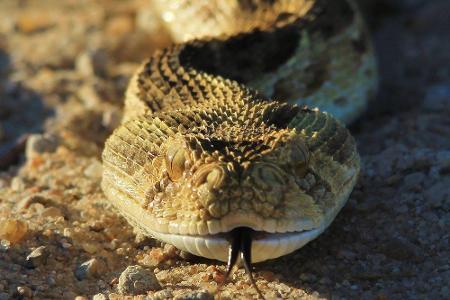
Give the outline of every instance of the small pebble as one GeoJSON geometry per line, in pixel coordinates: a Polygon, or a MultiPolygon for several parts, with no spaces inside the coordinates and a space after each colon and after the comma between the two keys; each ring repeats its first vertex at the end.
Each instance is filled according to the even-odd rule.
{"type": "Polygon", "coordinates": [[[174,246],[169,244],[165,244],[163,248],[163,252],[165,257],[170,258],[172,258],[177,257],[178,249],[174,246]]]}
{"type": "Polygon", "coordinates": [[[450,86],[447,84],[437,84],[428,88],[422,107],[426,110],[432,112],[438,112],[444,110],[449,110],[450,104],[450,86]]]}
{"type": "Polygon", "coordinates": [[[150,250],[150,252],[146,255],[144,257],[142,263],[147,266],[155,267],[157,266],[165,260],[165,256],[162,249],[158,248],[154,248],[150,250]]]}
{"type": "Polygon", "coordinates": [[[45,208],[45,206],[40,203],[33,203],[35,204],[31,204],[29,208],[29,212],[34,213],[41,214],[42,212],[45,208]]]}
{"type": "Polygon", "coordinates": [[[110,130],[117,128],[121,121],[121,113],[115,110],[106,110],[102,115],[102,125],[110,130]]]}
{"type": "Polygon", "coordinates": [[[65,299],[73,299],[78,295],[75,292],[71,291],[65,291],[62,293],[62,297],[60,298],[65,299]]]}
{"type": "Polygon", "coordinates": [[[105,300],[109,299],[103,294],[101,293],[97,293],[99,294],[94,295],[92,299],[93,300],[105,300]]]}
{"type": "Polygon", "coordinates": [[[34,134],[29,136],[27,141],[26,148],[26,158],[29,160],[44,153],[50,153],[55,152],[59,144],[58,138],[56,136],[48,134],[34,134]]]}
{"type": "Polygon", "coordinates": [[[437,153],[436,158],[437,162],[436,163],[439,170],[439,173],[442,175],[446,175],[450,174],[450,151],[441,151],[437,153]]]}
{"type": "Polygon", "coordinates": [[[315,282],[317,280],[317,276],[313,274],[307,273],[303,273],[299,275],[301,276],[299,277],[301,281],[307,282],[312,283],[310,282],[315,282]]]}
{"type": "Polygon", "coordinates": [[[155,292],[152,296],[150,296],[148,300],[160,300],[173,299],[173,294],[171,290],[169,289],[165,289],[160,291],[155,292]]]}
{"type": "Polygon", "coordinates": [[[124,294],[129,294],[134,295],[143,294],[150,290],[158,290],[162,288],[158,281],[153,271],[149,270],[137,265],[127,267],[122,273],[119,278],[118,286],[117,286],[119,293],[124,294]]]}
{"type": "Polygon", "coordinates": [[[26,266],[30,268],[35,268],[39,266],[44,265],[47,263],[47,259],[49,255],[49,254],[46,247],[44,246],[40,246],[31,252],[26,258],[26,266]]]}
{"type": "Polygon", "coordinates": [[[0,189],[4,189],[5,188],[9,185],[7,180],[3,178],[0,178],[0,189]]]}
{"type": "Polygon", "coordinates": [[[87,84],[79,88],[78,92],[78,96],[85,106],[87,108],[92,109],[97,107],[101,105],[102,100],[100,96],[97,92],[93,86],[87,84]]]}
{"type": "Polygon", "coordinates": [[[92,57],[89,52],[84,52],[78,56],[75,63],[76,67],[76,69],[81,75],[86,76],[92,76],[95,74],[94,69],[92,57]]]}
{"type": "Polygon", "coordinates": [[[0,292],[0,300],[7,300],[11,299],[10,295],[9,294],[4,292],[0,292]]]}
{"type": "Polygon", "coordinates": [[[137,15],[136,18],[136,24],[139,29],[146,31],[150,33],[157,32],[161,29],[161,23],[159,19],[157,11],[150,5],[146,6],[148,7],[143,7],[139,10],[137,15]]]}
{"type": "Polygon", "coordinates": [[[326,277],[322,277],[321,279],[320,277],[319,283],[323,285],[329,285],[333,283],[333,282],[330,278],[326,277]]]}
{"type": "Polygon", "coordinates": [[[404,261],[417,261],[423,259],[423,257],[421,254],[422,250],[419,247],[405,239],[394,238],[387,241],[381,245],[381,251],[387,256],[397,260],[404,261]]]}
{"type": "Polygon", "coordinates": [[[24,222],[19,220],[11,219],[5,219],[7,220],[0,221],[0,239],[3,239],[8,241],[13,244],[20,242],[25,236],[26,235],[28,231],[28,227],[27,223],[24,222]]]}
{"type": "Polygon", "coordinates": [[[16,24],[16,28],[21,32],[25,34],[29,34],[44,30],[50,27],[54,24],[48,14],[38,13],[32,11],[28,12],[21,13],[17,19],[16,24]]]}
{"type": "Polygon", "coordinates": [[[72,244],[66,241],[62,241],[61,244],[61,245],[64,249],[68,249],[72,247],[72,244]]]}
{"type": "Polygon", "coordinates": [[[431,207],[436,208],[440,208],[442,207],[447,210],[450,210],[450,177],[445,180],[439,181],[430,187],[425,193],[425,198],[427,202],[431,207]]]}
{"type": "Polygon", "coordinates": [[[54,218],[63,217],[63,214],[60,209],[59,209],[55,207],[50,207],[46,208],[40,213],[41,217],[45,218],[47,217],[54,218]]]}
{"type": "Polygon", "coordinates": [[[71,228],[67,228],[67,227],[63,229],[63,236],[68,238],[72,238],[74,234],[73,229],[71,228]]]}
{"type": "Polygon", "coordinates": [[[27,298],[31,298],[32,296],[32,291],[29,287],[25,286],[18,286],[17,289],[18,294],[23,297],[27,298]]]}
{"type": "Polygon", "coordinates": [[[26,189],[26,184],[23,179],[17,176],[11,180],[11,182],[10,186],[12,190],[16,192],[20,192],[26,189]]]}
{"type": "Polygon", "coordinates": [[[403,179],[403,188],[406,190],[416,191],[420,191],[422,183],[426,180],[426,175],[420,172],[416,172],[406,175],[403,179]]]}
{"type": "Polygon", "coordinates": [[[29,208],[32,204],[39,203],[45,205],[49,203],[51,201],[41,195],[37,194],[34,195],[30,196],[23,199],[16,204],[17,209],[20,210],[24,210],[29,208]]]}
{"type": "Polygon", "coordinates": [[[449,286],[446,286],[442,287],[440,292],[442,297],[444,298],[442,299],[448,299],[450,296],[450,290],[449,286]]]}
{"type": "Polygon", "coordinates": [[[102,259],[93,258],[79,265],[75,272],[75,275],[78,280],[83,280],[87,278],[95,278],[100,276],[100,275],[106,271],[106,266],[105,261],[104,263],[102,259]]]}
{"type": "Polygon", "coordinates": [[[215,298],[209,292],[205,291],[190,291],[190,292],[177,296],[172,299],[176,300],[212,300],[215,298]]]}
{"type": "Polygon", "coordinates": [[[115,58],[118,62],[133,61],[137,61],[141,60],[156,49],[158,45],[165,44],[165,41],[162,39],[155,39],[153,35],[149,33],[142,30],[136,30],[119,38],[117,43],[114,48],[112,52],[115,58]],[[162,43],[158,41],[158,40],[162,40],[162,43]]]}
{"type": "Polygon", "coordinates": [[[351,260],[355,258],[356,256],[356,254],[350,250],[344,249],[340,249],[338,253],[337,252],[337,257],[340,258],[351,260]]]}
{"type": "Polygon", "coordinates": [[[260,276],[264,278],[266,280],[270,282],[271,281],[275,280],[276,278],[276,274],[270,271],[261,271],[260,274],[260,276]]]}
{"type": "Polygon", "coordinates": [[[82,247],[87,253],[92,254],[96,253],[97,252],[101,249],[100,245],[96,244],[98,243],[88,242],[84,242],[86,243],[82,243],[82,247]]]}
{"type": "Polygon", "coordinates": [[[84,171],[84,175],[89,178],[100,178],[102,177],[103,169],[102,164],[97,160],[93,160],[89,165],[84,171]]]}
{"type": "Polygon", "coordinates": [[[105,74],[107,70],[108,60],[107,55],[105,51],[101,49],[89,51],[84,52],[78,56],[75,63],[76,69],[81,75],[89,77],[90,76],[98,75],[100,76],[105,74]]]}
{"type": "Polygon", "coordinates": [[[130,33],[134,30],[134,19],[128,16],[124,15],[125,16],[119,16],[111,18],[106,25],[106,31],[108,35],[115,36],[119,36],[130,33]]]}
{"type": "Polygon", "coordinates": [[[105,247],[111,250],[115,250],[118,246],[119,245],[119,241],[117,239],[113,239],[110,243],[106,244],[105,243],[105,247]]]}
{"type": "Polygon", "coordinates": [[[227,275],[219,271],[215,271],[214,273],[213,271],[212,277],[215,282],[220,284],[225,283],[225,282],[227,279],[225,275],[227,275]]]}

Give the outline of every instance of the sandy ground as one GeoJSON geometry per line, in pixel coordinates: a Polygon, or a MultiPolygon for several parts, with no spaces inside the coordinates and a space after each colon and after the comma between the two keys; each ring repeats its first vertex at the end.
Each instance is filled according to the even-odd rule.
{"type": "MultiPolygon", "coordinates": [[[[0,1],[0,299],[119,299],[133,295],[138,299],[210,299],[219,297],[218,287],[223,281],[224,264],[187,256],[174,248],[134,233],[131,227],[113,211],[100,190],[101,164],[99,157],[104,140],[120,120],[122,97],[127,81],[139,62],[168,41],[146,1],[74,1],[0,1]]],[[[362,118],[350,127],[358,142],[363,164],[360,180],[348,203],[328,230],[316,240],[291,255],[256,265],[254,270],[258,285],[268,299],[450,299],[450,248],[449,244],[450,212],[450,38],[450,1],[383,1],[362,1],[371,25],[380,62],[381,88],[377,99],[362,118]]],[[[253,298],[257,295],[240,269],[221,289],[221,299],[253,298]]]]}

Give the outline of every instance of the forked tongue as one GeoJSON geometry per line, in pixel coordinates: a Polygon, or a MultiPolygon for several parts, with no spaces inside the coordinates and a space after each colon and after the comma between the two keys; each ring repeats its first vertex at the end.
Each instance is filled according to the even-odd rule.
{"type": "Polygon", "coordinates": [[[226,274],[225,281],[229,276],[238,259],[240,253],[243,265],[252,285],[262,299],[265,299],[255,282],[252,274],[251,265],[251,257],[252,235],[253,229],[246,227],[239,227],[234,229],[230,232],[230,236],[231,240],[230,243],[228,261],[226,274]]]}

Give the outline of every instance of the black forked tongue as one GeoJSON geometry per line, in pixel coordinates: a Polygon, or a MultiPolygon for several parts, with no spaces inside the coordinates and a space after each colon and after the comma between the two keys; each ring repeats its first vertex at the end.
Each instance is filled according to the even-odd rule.
{"type": "Polygon", "coordinates": [[[253,230],[251,228],[243,227],[239,227],[234,229],[230,233],[230,238],[231,238],[229,250],[228,262],[227,267],[226,278],[227,280],[229,276],[238,259],[240,253],[243,265],[252,285],[262,299],[265,299],[255,282],[252,274],[251,265],[251,257],[252,235],[253,230]]]}

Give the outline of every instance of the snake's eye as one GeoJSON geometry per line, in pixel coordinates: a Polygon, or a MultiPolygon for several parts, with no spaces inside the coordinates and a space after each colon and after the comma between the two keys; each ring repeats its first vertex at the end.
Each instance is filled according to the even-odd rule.
{"type": "Polygon", "coordinates": [[[186,156],[185,150],[181,147],[177,145],[178,146],[170,147],[167,151],[165,161],[167,170],[170,178],[173,182],[180,178],[183,174],[185,168],[186,156]]]}
{"type": "Polygon", "coordinates": [[[252,170],[252,175],[254,182],[255,186],[264,191],[272,190],[272,187],[282,185],[285,181],[283,178],[283,172],[278,166],[271,164],[264,163],[260,163],[255,165],[252,170]]]}

